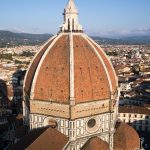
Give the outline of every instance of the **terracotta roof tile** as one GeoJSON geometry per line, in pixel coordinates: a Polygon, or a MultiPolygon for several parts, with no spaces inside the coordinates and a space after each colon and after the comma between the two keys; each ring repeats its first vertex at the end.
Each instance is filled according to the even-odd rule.
{"type": "Polygon", "coordinates": [[[64,148],[68,141],[68,138],[64,135],[58,131],[54,129],[50,128],[48,128],[43,134],[34,141],[31,145],[27,147],[27,150],[62,150],[64,148]]]}
{"type": "Polygon", "coordinates": [[[89,101],[98,100],[103,99],[101,100],[108,99],[110,96],[110,89],[109,84],[106,73],[102,64],[96,55],[92,47],[80,36],[74,36],[74,53],[75,73],[75,95],[76,103],[86,102],[89,101]]]}
{"type": "Polygon", "coordinates": [[[99,48],[94,44],[95,47],[99,53],[103,60],[105,65],[106,65],[107,70],[110,78],[111,80],[112,85],[112,89],[113,91],[111,92],[115,93],[117,89],[116,81],[116,77],[115,70],[113,72],[113,68],[110,63],[108,59],[104,54],[102,51],[103,51],[103,50],[99,48]]]}
{"type": "Polygon", "coordinates": [[[37,129],[30,132],[20,140],[20,141],[10,148],[10,150],[42,150],[62,150],[67,143],[68,142],[68,138],[64,135],[58,131],[49,127],[47,127],[45,128],[37,129]]]}
{"type": "Polygon", "coordinates": [[[36,129],[31,131],[26,135],[20,139],[20,141],[11,147],[10,150],[25,150],[26,146],[27,147],[34,142],[37,138],[38,137],[45,131],[46,131],[47,128],[39,128],[41,129],[36,129]]]}
{"type": "MultiPolygon", "coordinates": [[[[62,103],[69,104],[70,92],[70,50],[70,46],[69,35],[61,35],[58,39],[54,44],[51,49],[48,49],[50,42],[46,47],[40,51],[34,59],[27,73],[25,81],[25,87],[24,91],[28,94],[30,94],[31,86],[34,84],[36,88],[33,90],[34,95],[33,99],[38,100],[44,100],[53,101],[58,103],[62,103]],[[35,79],[35,71],[37,74],[37,79],[33,84],[33,79],[35,79]],[[44,60],[42,59],[44,55],[45,56],[44,60]],[[39,70],[36,69],[39,68],[39,70]]],[[[101,57],[103,62],[99,59],[93,48],[86,39],[85,39],[80,35],[73,35],[74,55],[74,73],[75,83],[74,87],[75,93],[75,98],[76,104],[80,103],[89,102],[95,100],[102,100],[109,99],[111,95],[111,91],[107,75],[107,71],[112,84],[113,92],[115,93],[117,88],[116,81],[116,75],[108,59],[104,54],[100,48],[96,46],[97,45],[90,41],[90,42],[95,48],[101,57]]]]}
{"type": "Polygon", "coordinates": [[[138,106],[129,105],[127,106],[119,106],[119,113],[130,113],[141,114],[145,114],[150,115],[150,109],[146,107],[138,106]]]}
{"type": "Polygon", "coordinates": [[[61,36],[56,42],[49,52],[47,54],[40,68],[37,79],[35,83],[35,87],[36,87],[34,91],[34,99],[41,100],[49,100],[51,99],[55,101],[56,102],[64,103],[68,103],[69,97],[69,43],[68,36],[61,36]]]}
{"type": "Polygon", "coordinates": [[[26,88],[24,89],[27,94],[30,95],[31,85],[32,87],[32,81],[35,74],[36,68],[37,70],[38,63],[39,63],[41,59],[48,47],[52,42],[54,40],[52,40],[44,46],[37,54],[34,58],[29,68],[28,69],[28,73],[26,75],[26,79],[24,83],[26,85],[24,87],[26,88]]]}

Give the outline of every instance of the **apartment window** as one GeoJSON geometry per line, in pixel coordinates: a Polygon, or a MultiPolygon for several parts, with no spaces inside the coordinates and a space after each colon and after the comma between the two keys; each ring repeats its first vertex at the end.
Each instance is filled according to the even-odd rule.
{"type": "Polygon", "coordinates": [[[144,117],[147,119],[149,119],[149,116],[144,117]]]}
{"type": "Polygon", "coordinates": [[[146,126],[145,129],[145,131],[148,131],[148,126],[146,126]]]}
{"type": "Polygon", "coordinates": [[[142,126],[139,126],[139,131],[142,131],[142,126]]]}
{"type": "Polygon", "coordinates": [[[37,128],[37,124],[34,124],[34,127],[37,128]]]}
{"type": "Polygon", "coordinates": [[[148,120],[145,120],[145,124],[148,125],[148,120]]]}
{"type": "Polygon", "coordinates": [[[142,124],[142,120],[139,120],[139,124],[142,124]]]}

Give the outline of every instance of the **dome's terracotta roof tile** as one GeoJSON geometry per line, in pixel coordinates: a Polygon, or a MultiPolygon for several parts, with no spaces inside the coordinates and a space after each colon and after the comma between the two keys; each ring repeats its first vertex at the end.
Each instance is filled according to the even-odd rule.
{"type": "Polygon", "coordinates": [[[74,53],[75,73],[75,95],[76,103],[87,102],[87,101],[98,100],[103,99],[101,100],[108,99],[110,96],[110,89],[109,84],[106,73],[102,64],[94,52],[92,47],[90,45],[83,37],[79,36],[74,36],[74,53]]]}
{"type": "Polygon", "coordinates": [[[93,42],[94,46],[99,53],[105,63],[106,67],[108,71],[109,76],[111,80],[112,86],[112,92],[115,93],[117,89],[117,84],[115,70],[113,70],[113,68],[111,64],[106,56],[103,52],[103,50],[99,48],[98,48],[93,42]]]}
{"type": "Polygon", "coordinates": [[[32,84],[32,83],[35,73],[36,70],[43,55],[51,43],[52,43],[53,39],[49,41],[37,54],[34,58],[31,64],[30,65],[30,66],[27,73],[26,74],[24,85],[25,89],[24,87],[24,90],[29,97],[31,90],[30,92],[32,84]]]}
{"type": "MultiPolygon", "coordinates": [[[[46,44],[44,48],[37,54],[28,70],[25,80],[25,86],[24,90],[29,96],[31,99],[30,92],[32,90],[32,99],[39,100],[48,100],[53,101],[58,103],[62,103],[69,104],[70,92],[70,43],[69,34],[57,36],[55,39],[57,41],[52,40],[46,44]]],[[[113,92],[117,89],[117,82],[115,77],[116,75],[108,59],[104,54],[100,48],[96,46],[96,45],[93,41],[87,40],[84,36],[80,35],[73,35],[74,67],[74,84],[75,102],[76,104],[98,100],[103,100],[111,98],[111,88],[108,80],[107,71],[113,87],[113,92]],[[97,53],[101,56],[102,60],[100,60],[97,53]],[[97,50],[97,52],[94,51],[97,50]]]]}
{"type": "Polygon", "coordinates": [[[34,99],[41,100],[49,100],[51,99],[55,101],[56,102],[64,103],[68,103],[69,95],[69,41],[68,36],[64,36],[66,35],[60,37],[48,52],[41,65],[35,83],[34,95],[34,99]]]}

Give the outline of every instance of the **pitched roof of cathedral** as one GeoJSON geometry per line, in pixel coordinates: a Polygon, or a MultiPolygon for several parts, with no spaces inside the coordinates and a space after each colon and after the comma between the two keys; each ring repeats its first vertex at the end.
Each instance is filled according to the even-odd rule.
{"type": "Polygon", "coordinates": [[[117,123],[115,135],[114,133],[114,150],[132,150],[136,149],[135,150],[140,148],[140,140],[138,135],[136,131],[130,126],[124,123],[117,123]]]}
{"type": "Polygon", "coordinates": [[[109,150],[109,144],[106,142],[97,137],[92,137],[94,138],[90,138],[81,149],[82,150],[109,150]]]}
{"type": "Polygon", "coordinates": [[[18,150],[16,149],[21,150],[25,150],[25,148],[26,148],[36,140],[38,136],[39,137],[43,132],[45,132],[47,128],[39,128],[41,129],[36,129],[31,131],[22,138],[21,137],[20,141],[13,145],[10,149],[11,150],[18,150]]]}
{"type": "MultiPolygon", "coordinates": [[[[50,127],[44,127],[46,128],[41,128],[34,130],[30,132],[25,136],[17,143],[12,147],[11,146],[10,150],[17,150],[15,149],[24,150],[24,149],[31,150],[56,150],[62,150],[67,145],[69,140],[67,136],[54,129],[50,127]]],[[[140,147],[140,142],[139,137],[135,130],[131,127],[128,125],[124,123],[118,123],[116,129],[116,131],[114,135],[114,150],[131,150],[136,149],[140,147]]],[[[109,150],[109,144],[106,142],[97,137],[92,137],[85,143],[81,149],[82,150],[109,150]]]]}
{"type": "Polygon", "coordinates": [[[25,136],[17,143],[10,148],[10,150],[26,150],[24,149],[31,150],[62,150],[67,143],[68,142],[68,138],[64,135],[58,131],[50,127],[44,127],[46,128],[42,128],[34,130],[30,132],[25,136]]]}
{"type": "Polygon", "coordinates": [[[27,147],[28,150],[62,150],[64,148],[68,141],[68,138],[63,134],[56,130],[49,127],[46,131],[39,136],[32,144],[27,147]]]}

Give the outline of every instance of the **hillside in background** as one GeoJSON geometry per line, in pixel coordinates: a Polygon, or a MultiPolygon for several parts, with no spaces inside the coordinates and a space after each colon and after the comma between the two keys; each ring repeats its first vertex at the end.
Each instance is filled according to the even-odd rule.
{"type": "Polygon", "coordinates": [[[92,38],[100,44],[115,44],[119,45],[120,44],[135,45],[150,45],[150,36],[143,36],[125,37],[117,39],[110,38],[106,38],[96,37],[93,36],[92,38]]]}
{"type": "Polygon", "coordinates": [[[15,33],[8,31],[0,31],[0,47],[4,47],[8,46],[8,47],[20,45],[35,45],[44,43],[45,41],[49,39],[52,35],[50,34],[36,34],[20,33],[15,33]]]}
{"type": "MultiPolygon", "coordinates": [[[[37,34],[19,33],[15,33],[8,31],[0,31],[0,47],[9,47],[21,45],[36,45],[41,44],[48,40],[52,35],[53,34],[37,34]]],[[[150,45],[150,36],[143,36],[129,37],[121,38],[117,39],[107,38],[92,36],[93,39],[100,44],[119,44],[136,45],[150,45]]]]}

